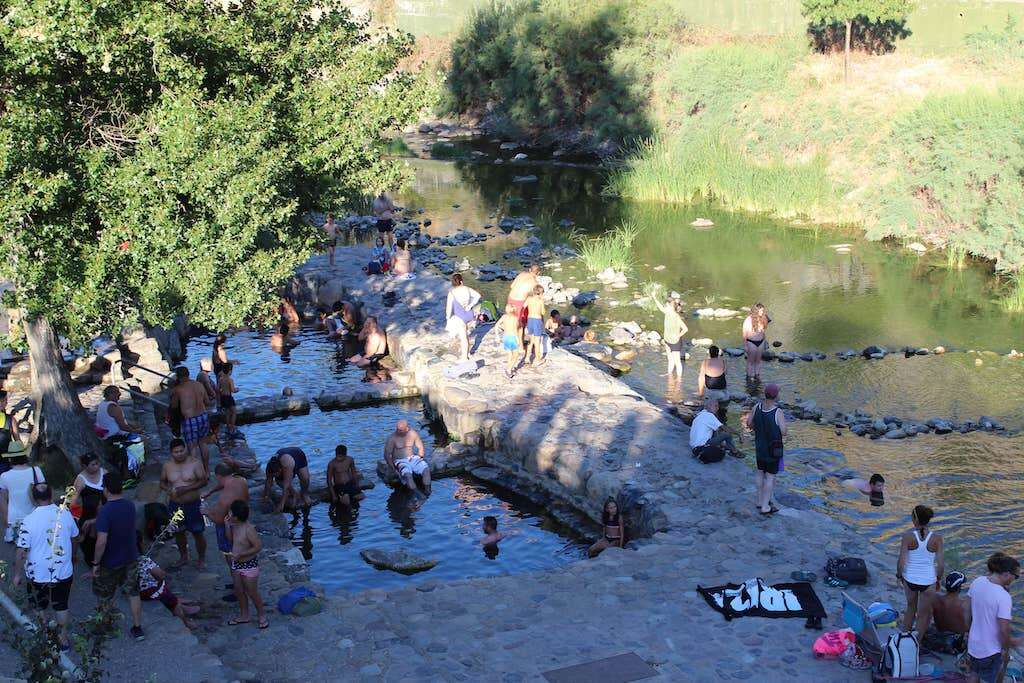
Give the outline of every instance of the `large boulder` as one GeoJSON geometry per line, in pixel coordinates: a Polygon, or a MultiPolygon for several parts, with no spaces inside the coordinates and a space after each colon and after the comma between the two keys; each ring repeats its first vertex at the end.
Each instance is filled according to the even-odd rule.
{"type": "Polygon", "coordinates": [[[404,574],[413,574],[431,569],[438,564],[437,560],[423,558],[412,554],[403,549],[391,550],[385,550],[377,548],[371,548],[360,551],[361,557],[368,563],[378,569],[386,569],[404,574]]]}

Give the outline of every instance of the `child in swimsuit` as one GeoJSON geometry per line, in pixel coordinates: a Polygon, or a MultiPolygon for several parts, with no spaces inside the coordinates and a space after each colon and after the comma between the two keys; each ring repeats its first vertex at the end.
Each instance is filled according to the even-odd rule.
{"type": "Polygon", "coordinates": [[[514,305],[508,303],[505,308],[505,313],[499,321],[496,327],[502,331],[502,344],[507,353],[507,365],[505,373],[510,380],[514,375],[522,347],[522,337],[523,331],[519,324],[518,316],[514,305]]]}
{"type": "Polygon", "coordinates": [[[240,609],[239,616],[230,620],[229,625],[245,624],[250,622],[248,601],[251,600],[256,609],[258,628],[265,629],[270,625],[264,614],[264,604],[259,594],[258,579],[260,571],[258,557],[262,544],[254,526],[249,521],[250,509],[247,501],[237,500],[231,504],[229,512],[225,519],[227,537],[232,549],[230,555],[232,561],[231,570],[235,593],[240,609]]]}
{"type": "Polygon", "coordinates": [[[544,324],[545,310],[543,300],[544,288],[540,285],[536,285],[531,295],[526,300],[525,307],[527,311],[526,334],[530,337],[529,346],[526,355],[531,365],[544,363],[545,358],[543,351],[543,338],[546,334],[544,324]]]}
{"type": "Polygon", "coordinates": [[[624,547],[624,526],[615,499],[610,497],[605,502],[602,515],[603,535],[589,550],[589,557],[594,558],[609,547],[624,547]]]}

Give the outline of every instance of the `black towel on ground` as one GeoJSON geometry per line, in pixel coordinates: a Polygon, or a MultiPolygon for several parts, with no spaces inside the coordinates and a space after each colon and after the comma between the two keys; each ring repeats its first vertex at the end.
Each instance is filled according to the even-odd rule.
{"type": "Polygon", "coordinates": [[[728,620],[744,616],[756,616],[772,618],[792,618],[825,617],[826,613],[811,584],[806,582],[795,582],[770,585],[760,578],[755,578],[740,584],[729,584],[708,588],[698,586],[697,590],[713,609],[721,613],[728,620]]]}

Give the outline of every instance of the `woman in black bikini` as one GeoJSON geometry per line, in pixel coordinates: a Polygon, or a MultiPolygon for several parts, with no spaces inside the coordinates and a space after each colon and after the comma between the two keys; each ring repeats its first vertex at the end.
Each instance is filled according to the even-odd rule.
{"type": "Polygon", "coordinates": [[[624,540],[625,536],[624,525],[614,498],[609,497],[605,502],[602,515],[603,535],[589,550],[589,557],[594,558],[609,547],[624,547],[624,540]]]}
{"type": "Polygon", "coordinates": [[[743,323],[743,336],[747,362],[746,374],[748,378],[760,378],[761,367],[764,349],[767,348],[766,330],[771,321],[763,304],[757,303],[751,307],[750,313],[743,323]]]}
{"type": "Polygon", "coordinates": [[[707,391],[725,392],[727,389],[725,360],[721,356],[720,348],[712,344],[708,350],[709,357],[702,362],[698,379],[698,395],[703,397],[707,391]]]}

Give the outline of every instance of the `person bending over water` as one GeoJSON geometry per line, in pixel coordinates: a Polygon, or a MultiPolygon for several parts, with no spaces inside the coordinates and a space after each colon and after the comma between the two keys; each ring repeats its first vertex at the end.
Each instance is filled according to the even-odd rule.
{"type": "Polygon", "coordinates": [[[276,505],[276,511],[281,512],[287,507],[307,507],[313,504],[308,494],[310,478],[307,455],[300,448],[294,447],[286,447],[278,450],[267,462],[265,484],[263,496],[263,501],[269,501],[272,485],[275,480],[282,490],[281,501],[276,505]],[[297,478],[301,489],[296,493],[293,482],[297,478]]]}
{"type": "Polygon", "coordinates": [[[625,527],[616,502],[614,498],[608,497],[604,503],[602,515],[603,536],[589,548],[588,555],[592,558],[596,557],[609,547],[623,548],[625,540],[625,527]]]}
{"type": "Polygon", "coordinates": [[[327,486],[332,505],[341,505],[348,508],[354,503],[364,499],[365,497],[360,488],[360,475],[357,469],[353,458],[347,454],[347,447],[343,444],[338,444],[335,450],[335,456],[328,465],[326,475],[327,486]]]}
{"type": "Polygon", "coordinates": [[[677,299],[669,299],[663,304],[655,299],[654,302],[664,315],[663,339],[666,345],[667,373],[670,379],[675,376],[681,380],[683,373],[682,359],[683,337],[689,330],[680,314],[682,309],[682,302],[677,299]]]}
{"type": "Polygon", "coordinates": [[[897,565],[897,578],[903,584],[907,600],[907,606],[902,623],[903,631],[910,632],[916,623],[919,642],[923,642],[932,615],[932,604],[938,588],[938,577],[942,576],[944,560],[942,536],[927,529],[934,514],[930,507],[918,504],[913,510],[911,515],[913,528],[903,534],[897,565]]]}
{"type": "Polygon", "coordinates": [[[387,355],[387,339],[386,334],[381,328],[375,316],[369,316],[366,320],[358,336],[358,340],[364,342],[364,353],[355,355],[349,358],[348,362],[352,363],[358,367],[365,367],[380,360],[387,355]]]}
{"type": "Polygon", "coordinates": [[[703,397],[709,390],[716,398],[723,398],[727,397],[726,363],[718,346],[713,345],[708,348],[709,357],[701,362],[698,378],[698,395],[703,397]]]}
{"type": "Polygon", "coordinates": [[[760,378],[763,354],[768,344],[766,336],[766,330],[772,319],[767,314],[765,307],[760,303],[756,303],[751,309],[750,313],[744,321],[742,331],[746,353],[747,365],[746,376],[752,378],[760,378]]]}
{"type": "Polygon", "coordinates": [[[407,420],[399,420],[396,425],[396,429],[388,438],[385,445],[384,456],[386,462],[410,491],[418,492],[415,477],[421,476],[425,492],[429,496],[431,492],[431,481],[429,464],[425,458],[425,450],[423,442],[418,433],[410,428],[407,420]]]}

